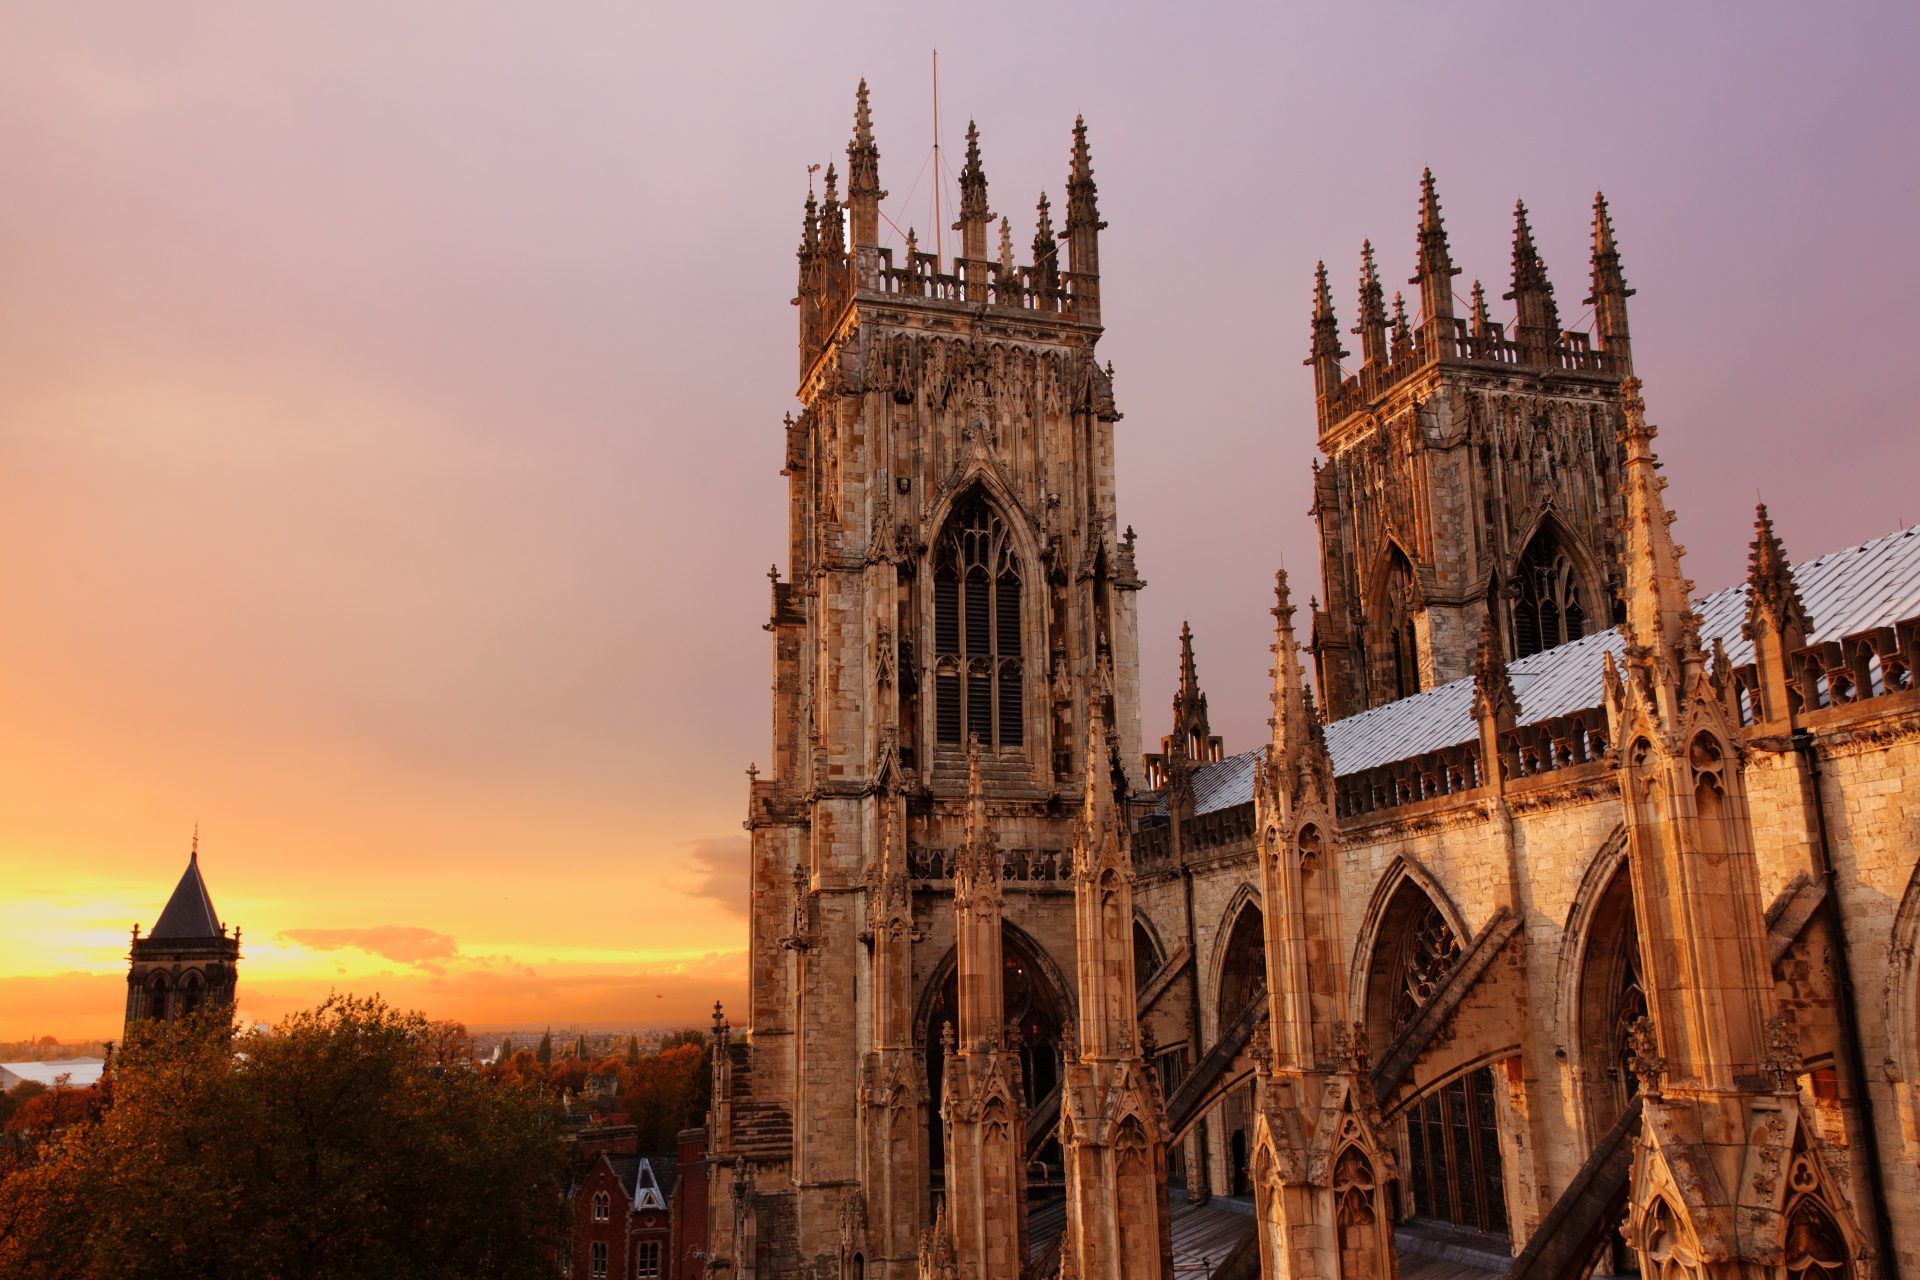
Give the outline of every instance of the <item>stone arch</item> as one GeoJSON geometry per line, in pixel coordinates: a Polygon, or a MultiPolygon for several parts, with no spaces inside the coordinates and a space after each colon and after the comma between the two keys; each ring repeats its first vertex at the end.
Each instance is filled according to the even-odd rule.
{"type": "Polygon", "coordinates": [[[1631,871],[1627,861],[1625,828],[1616,828],[1588,865],[1563,928],[1556,989],[1555,1025],[1559,1028],[1559,1055],[1570,1064],[1574,1098],[1589,1148],[1612,1126],[1636,1091],[1639,1083],[1625,1064],[1625,1036],[1634,1019],[1648,1014],[1631,871]]]}
{"type": "Polygon", "coordinates": [[[929,589],[923,591],[922,665],[931,673],[932,746],[953,755],[976,736],[984,748],[1031,758],[1037,707],[1036,676],[1045,669],[1037,658],[1043,613],[1042,566],[1007,504],[997,499],[983,477],[962,485],[950,499],[927,549],[929,589]]]}
{"type": "Polygon", "coordinates": [[[1152,921],[1144,912],[1136,908],[1133,919],[1134,975],[1135,993],[1139,994],[1164,963],[1168,954],[1152,921]]]}
{"type": "MultiPolygon", "coordinates": [[[[1022,928],[1003,921],[1002,937],[1005,1014],[1020,1023],[1021,1041],[1016,1047],[1020,1057],[1025,1106],[1030,1109],[1057,1089],[1061,1076],[1060,1042],[1066,1022],[1078,1020],[1074,987],[1046,949],[1022,928]]],[[[943,1023],[953,1020],[957,1001],[957,949],[950,948],[930,976],[915,1006],[914,1035],[925,1064],[927,1091],[927,1151],[931,1174],[937,1186],[944,1175],[944,1128],[940,1117],[945,1057],[939,1049],[943,1023]]]]}
{"type": "Polygon", "coordinates": [[[1388,538],[1378,557],[1363,598],[1365,652],[1362,663],[1370,684],[1378,683],[1369,700],[1378,703],[1412,695],[1422,689],[1415,619],[1424,598],[1417,563],[1396,538],[1388,538]]]}
{"type": "Polygon", "coordinates": [[[146,1016],[153,1019],[170,1020],[173,1015],[172,999],[173,985],[168,974],[163,970],[156,970],[148,976],[144,983],[146,998],[146,1016]]]}
{"type": "Polygon", "coordinates": [[[1891,931],[1883,1005],[1888,1038],[1888,1057],[1901,1084],[1910,1091],[1920,1088],[1920,864],[1911,874],[1896,911],[1891,931]]]}
{"type": "Polygon", "coordinates": [[[1352,997],[1352,1008],[1363,1013],[1369,1008],[1373,962],[1397,895],[1409,884],[1431,902],[1455,937],[1464,945],[1472,936],[1466,927],[1464,916],[1438,879],[1413,858],[1402,855],[1396,857],[1376,883],[1358,930],[1349,971],[1348,989],[1352,997]]]}
{"type": "Polygon", "coordinates": [[[1243,885],[1221,917],[1222,927],[1217,931],[1213,946],[1214,956],[1210,971],[1209,1003],[1215,1016],[1217,1036],[1265,987],[1265,917],[1260,895],[1243,885]]]}

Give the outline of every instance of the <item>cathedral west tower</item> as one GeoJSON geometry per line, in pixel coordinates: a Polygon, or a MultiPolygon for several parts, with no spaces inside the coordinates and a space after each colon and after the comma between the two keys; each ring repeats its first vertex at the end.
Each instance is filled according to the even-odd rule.
{"type": "Polygon", "coordinates": [[[1461,298],[1433,177],[1428,171],[1421,185],[1412,298],[1386,294],[1371,243],[1362,248],[1357,310],[1358,365],[1349,367],[1324,263],[1316,274],[1309,364],[1314,370],[1319,448],[1313,511],[1319,525],[1325,598],[1312,613],[1312,649],[1328,714],[1334,720],[1470,674],[1489,610],[1506,657],[1520,657],[1617,624],[1622,616],[1620,382],[1632,372],[1624,277],[1605,198],[1595,198],[1590,288],[1592,333],[1566,330],[1523,203],[1516,208],[1512,260],[1513,326],[1495,322],[1479,281],[1461,298]]]}
{"type": "Polygon", "coordinates": [[[1115,516],[1113,375],[1095,356],[1101,330],[1097,195],[1085,124],[1073,127],[1061,227],[1042,193],[1029,253],[1016,261],[1010,223],[992,214],[979,137],[970,126],[958,208],[959,256],[943,261],[908,227],[902,245],[883,248],[879,151],[863,81],[844,175],[829,167],[821,196],[808,195],[798,256],[799,410],[783,427],[790,532],[786,575],[772,574],[773,745],[770,771],[751,782],[752,884],[749,1038],[721,1026],[713,1123],[716,1254],[723,1274],[772,1275],[820,1265],[867,1277],[915,1275],[922,1264],[996,1275],[1026,1251],[1025,1181],[1031,1168],[1059,1167],[1061,1044],[1076,1018],[1073,860],[1091,708],[1129,744],[1140,736],[1133,540],[1115,516]]]}

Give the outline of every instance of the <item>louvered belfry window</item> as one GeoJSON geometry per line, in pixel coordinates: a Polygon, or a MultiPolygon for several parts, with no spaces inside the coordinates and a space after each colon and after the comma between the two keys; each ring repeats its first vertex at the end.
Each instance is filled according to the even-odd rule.
{"type": "Polygon", "coordinates": [[[941,745],[960,745],[975,735],[983,747],[1014,748],[1024,744],[1020,568],[1007,527],[977,489],[957,503],[934,551],[936,739],[941,745]]]}

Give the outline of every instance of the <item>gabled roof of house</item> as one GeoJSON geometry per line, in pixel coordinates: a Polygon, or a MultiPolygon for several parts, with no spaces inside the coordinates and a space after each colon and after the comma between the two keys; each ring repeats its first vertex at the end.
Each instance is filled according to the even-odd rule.
{"type": "MultiPolygon", "coordinates": [[[[1807,640],[1816,644],[1920,615],[1920,524],[1795,566],[1794,579],[1813,624],[1807,640]]],[[[1326,744],[1338,777],[1476,740],[1477,729],[1472,717],[1473,680],[1469,676],[1326,725],[1326,744]]],[[[1601,705],[1603,653],[1623,654],[1625,638],[1617,627],[1509,663],[1509,675],[1520,703],[1519,725],[1533,724],[1601,705]]],[[[1199,767],[1192,778],[1196,813],[1215,812],[1251,802],[1256,764],[1262,748],[1199,767]]],[[[1698,600],[1703,645],[1721,641],[1733,666],[1753,661],[1751,642],[1741,633],[1746,619],[1748,586],[1743,582],[1698,600]]]]}

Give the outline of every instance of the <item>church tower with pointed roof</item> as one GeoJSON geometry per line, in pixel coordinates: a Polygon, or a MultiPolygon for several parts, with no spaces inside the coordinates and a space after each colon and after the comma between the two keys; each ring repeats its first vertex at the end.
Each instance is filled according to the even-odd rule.
{"type": "Polygon", "coordinates": [[[241,934],[237,928],[229,931],[216,912],[198,862],[198,836],[196,832],[186,869],[152,929],[143,936],[138,925],[133,928],[125,1023],[128,1030],[145,1019],[170,1020],[212,1007],[231,1007],[235,999],[241,934]]]}

